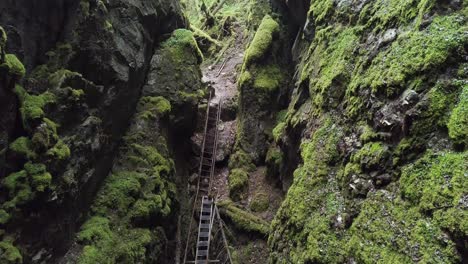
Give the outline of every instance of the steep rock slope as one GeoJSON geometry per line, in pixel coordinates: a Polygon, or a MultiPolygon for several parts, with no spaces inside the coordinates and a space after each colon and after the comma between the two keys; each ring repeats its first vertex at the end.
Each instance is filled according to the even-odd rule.
{"type": "MultiPolygon", "coordinates": [[[[156,105],[144,113],[145,118],[152,119],[151,126],[159,126],[158,111],[167,112],[168,105],[177,105],[168,109],[193,109],[202,95],[197,50],[192,50],[194,44],[192,34],[185,34],[186,39],[173,45],[181,47],[179,53],[165,56],[176,57],[177,61],[168,60],[168,64],[157,67],[169,69],[180,62],[180,56],[195,57],[189,73],[182,71],[189,80],[190,90],[180,86],[176,89],[184,94],[183,98],[173,97],[165,91],[151,92],[155,79],[146,86],[148,73],[155,63],[151,63],[154,51],[163,37],[177,28],[187,26],[177,1],[128,0],[108,1],[51,1],[40,3],[25,1],[3,1],[0,5],[0,23],[9,35],[5,46],[2,29],[1,51],[16,54],[26,62],[26,68],[30,70],[24,79],[19,81],[26,71],[13,54],[2,58],[1,77],[2,106],[2,119],[1,150],[2,164],[0,208],[0,255],[1,262],[11,263],[51,261],[66,251],[85,217],[98,189],[112,167],[116,168],[113,175],[122,170],[112,162],[140,99],[139,113],[148,105],[156,105]],[[145,86],[144,98],[139,99],[145,86]],[[157,99],[165,95],[168,99],[157,99]]],[[[156,149],[167,161],[171,154],[162,147],[156,149]]],[[[161,174],[172,175],[172,165],[165,161],[166,167],[161,174]]],[[[184,119],[180,111],[176,113],[179,119],[190,120],[191,115],[184,119]]],[[[133,141],[123,140],[123,146],[132,145],[133,141]]],[[[155,135],[164,133],[164,129],[157,129],[155,135]]],[[[139,123],[138,114],[132,124],[139,123]]],[[[152,143],[155,138],[151,136],[147,140],[152,143]]],[[[164,212],[169,205],[163,204],[164,212]]]]}
{"type": "Polygon", "coordinates": [[[467,57],[467,3],[459,1],[346,1],[318,0],[311,2],[303,33],[295,44],[299,57],[296,82],[287,112],[274,129],[275,140],[282,150],[281,167],[286,171],[297,147],[294,142],[300,141],[300,166],[294,171],[293,180],[285,199],[272,224],[269,242],[272,263],[459,263],[466,261],[468,231],[467,226],[467,135],[466,131],[467,57]]]}

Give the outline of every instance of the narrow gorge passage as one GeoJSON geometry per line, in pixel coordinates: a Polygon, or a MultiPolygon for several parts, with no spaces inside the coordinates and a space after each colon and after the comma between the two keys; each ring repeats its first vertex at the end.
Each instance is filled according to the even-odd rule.
{"type": "Polygon", "coordinates": [[[217,260],[221,263],[244,264],[421,264],[468,264],[468,0],[28,0],[0,0],[0,264],[185,264],[217,260]]]}

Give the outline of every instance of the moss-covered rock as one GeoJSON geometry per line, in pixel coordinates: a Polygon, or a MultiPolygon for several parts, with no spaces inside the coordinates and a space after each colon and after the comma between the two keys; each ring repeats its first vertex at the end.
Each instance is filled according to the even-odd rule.
{"type": "Polygon", "coordinates": [[[234,200],[241,200],[244,198],[248,188],[248,173],[243,169],[234,169],[230,171],[228,179],[229,187],[229,196],[234,200]]]}
{"type": "Polygon", "coordinates": [[[468,89],[468,85],[465,85],[459,97],[458,103],[451,113],[447,126],[448,126],[449,134],[450,138],[457,144],[468,146],[468,89]]]}
{"type": "Polygon", "coordinates": [[[147,97],[143,97],[140,101],[139,110],[139,114],[141,117],[146,119],[150,118],[155,119],[157,114],[157,116],[162,116],[168,114],[171,110],[171,105],[169,101],[163,97],[159,96],[158,97],[154,97],[146,96],[147,97]]]}
{"type": "Polygon", "coordinates": [[[6,72],[13,76],[16,76],[17,78],[21,78],[25,75],[26,71],[24,66],[14,54],[6,54],[5,56],[5,60],[4,62],[0,64],[0,69],[6,70],[6,72]]]}
{"type": "Polygon", "coordinates": [[[397,41],[392,44],[390,49],[379,54],[372,62],[371,66],[364,72],[360,75],[355,75],[350,85],[350,89],[357,89],[357,87],[371,87],[374,93],[383,93],[389,96],[393,96],[400,93],[404,85],[408,78],[416,74],[441,66],[453,53],[457,48],[467,43],[468,37],[462,32],[466,31],[466,26],[463,26],[463,17],[459,15],[450,15],[452,16],[436,17],[429,27],[422,31],[412,31],[405,35],[399,37],[397,41]],[[424,45],[425,49],[416,48],[420,45],[424,45]]]}
{"type": "Polygon", "coordinates": [[[267,222],[257,217],[252,214],[237,207],[230,201],[223,201],[218,203],[220,209],[220,213],[230,219],[236,227],[243,231],[257,233],[266,236],[269,231],[269,226],[267,222]]]}
{"type": "Polygon", "coordinates": [[[18,154],[28,159],[33,159],[37,157],[37,153],[34,150],[30,139],[26,137],[20,137],[10,144],[10,149],[17,154],[18,154]]]}
{"type": "Polygon", "coordinates": [[[140,263],[148,259],[149,249],[157,258],[161,251],[160,246],[165,243],[165,232],[156,232],[157,227],[162,225],[174,213],[173,209],[177,202],[175,185],[173,181],[174,169],[174,163],[168,156],[167,144],[163,132],[163,118],[171,109],[170,103],[162,97],[141,97],[135,116],[124,140],[118,155],[116,164],[112,172],[106,179],[98,193],[92,205],[90,217],[82,227],[77,239],[84,247],[78,262],[82,264],[101,262],[108,263],[140,263]]]}
{"type": "Polygon", "coordinates": [[[269,195],[265,193],[261,192],[256,194],[255,195],[250,203],[250,209],[254,212],[263,212],[267,210],[268,210],[270,202],[269,195]]]}
{"type": "Polygon", "coordinates": [[[468,237],[468,227],[464,221],[460,222],[456,221],[457,217],[466,218],[468,214],[464,208],[463,200],[468,186],[466,179],[466,172],[468,169],[468,165],[466,161],[468,157],[468,153],[466,151],[462,153],[434,153],[428,152],[414,164],[406,166],[403,170],[400,181],[401,187],[401,193],[403,197],[411,202],[423,213],[433,213],[435,221],[439,227],[449,230],[457,237],[468,237]]]}
{"type": "Polygon", "coordinates": [[[272,178],[276,178],[280,175],[280,171],[282,167],[283,161],[283,154],[279,148],[273,146],[269,148],[269,149],[266,156],[265,162],[267,166],[267,173],[268,177],[272,178]]]}
{"type": "Polygon", "coordinates": [[[282,94],[286,89],[285,85],[287,73],[282,65],[281,56],[280,27],[277,21],[267,14],[262,20],[254,37],[246,50],[242,67],[238,81],[238,86],[240,91],[239,102],[239,116],[237,140],[237,146],[242,150],[248,153],[253,159],[255,163],[262,162],[268,149],[267,142],[271,136],[271,127],[274,122],[274,118],[272,118],[277,110],[277,102],[282,94]]]}
{"type": "Polygon", "coordinates": [[[325,118],[318,129],[314,131],[310,140],[304,140],[301,146],[301,155],[304,163],[294,172],[294,181],[288,191],[287,195],[271,225],[271,232],[269,238],[269,247],[274,249],[271,258],[276,264],[289,261],[295,263],[319,262],[324,263],[339,263],[344,261],[344,254],[341,248],[340,239],[340,230],[331,227],[333,217],[340,213],[342,205],[340,194],[334,190],[338,181],[332,177],[332,167],[339,155],[337,146],[341,133],[339,128],[331,118],[325,118]],[[297,233],[293,230],[302,230],[297,233]],[[287,252],[286,254],[276,252],[287,252]]]}
{"type": "Polygon", "coordinates": [[[267,14],[263,19],[255,35],[246,52],[244,62],[244,67],[249,67],[252,63],[257,62],[263,58],[267,53],[271,47],[274,35],[279,33],[279,24],[267,14]]]}
{"type": "Polygon", "coordinates": [[[31,122],[42,119],[45,115],[44,111],[44,107],[47,105],[55,102],[55,97],[51,92],[46,92],[40,95],[31,95],[24,90],[20,85],[16,85],[15,92],[19,99],[20,103],[20,111],[23,122],[24,128],[31,128],[30,125],[31,122]]]}
{"type": "Polygon", "coordinates": [[[195,39],[194,38],[193,34],[190,30],[182,29],[178,29],[173,32],[171,39],[170,38],[162,44],[162,47],[167,49],[171,52],[172,58],[179,62],[183,62],[187,53],[196,55],[199,63],[203,62],[203,55],[199,48],[195,39]]]}
{"type": "Polygon", "coordinates": [[[255,169],[255,165],[253,163],[252,159],[249,154],[242,150],[239,150],[230,156],[229,161],[229,169],[233,170],[234,169],[241,169],[245,170],[249,172],[253,171],[255,169]]]}
{"type": "Polygon", "coordinates": [[[385,166],[386,159],[388,159],[390,155],[389,150],[387,146],[381,142],[372,142],[366,144],[358,151],[353,155],[352,160],[354,162],[360,164],[363,169],[371,169],[385,166]]]}
{"type": "Polygon", "coordinates": [[[1,263],[10,264],[19,264],[23,263],[23,259],[21,254],[19,250],[13,245],[11,241],[7,239],[7,240],[0,241],[0,261],[1,263]]]}
{"type": "MultiPolygon", "coordinates": [[[[6,224],[9,220],[11,216],[6,211],[2,209],[0,209],[0,225],[2,225],[6,224]]],[[[1,234],[0,236],[1,238],[1,234]]]]}
{"type": "Polygon", "coordinates": [[[380,191],[375,194],[363,204],[360,214],[354,221],[350,229],[351,235],[347,247],[348,254],[354,258],[358,263],[402,263],[425,262],[455,263],[460,260],[456,252],[454,243],[445,239],[442,229],[418,212],[417,208],[411,207],[406,203],[397,198],[391,197],[390,193],[384,191],[380,191]]]}

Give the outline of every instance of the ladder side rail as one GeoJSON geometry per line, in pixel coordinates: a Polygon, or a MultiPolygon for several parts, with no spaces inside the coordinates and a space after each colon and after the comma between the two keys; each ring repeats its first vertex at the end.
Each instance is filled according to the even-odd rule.
{"type": "Polygon", "coordinates": [[[207,250],[206,259],[207,263],[209,259],[209,253],[211,238],[211,234],[212,228],[214,221],[214,208],[215,202],[214,204],[214,199],[211,199],[212,204],[211,202],[210,215],[210,222],[208,234],[208,243],[207,250]]]}
{"type": "Polygon", "coordinates": [[[212,166],[210,174],[209,193],[210,195],[212,191],[213,181],[215,166],[217,152],[218,140],[218,132],[219,134],[218,127],[220,119],[222,101],[220,100],[218,104],[217,110],[217,114],[215,126],[214,140],[214,144],[212,152],[212,166]]]}
{"type": "MultiPolygon", "coordinates": [[[[205,196],[203,196],[202,199],[200,213],[199,225],[198,229],[198,233],[196,247],[195,261],[199,260],[198,259],[199,253],[199,249],[198,245],[200,241],[200,235],[202,227],[202,221],[203,210],[205,198],[205,196]]],[[[210,212],[210,216],[211,218],[211,214],[210,212]]],[[[208,244],[209,246],[209,243],[208,244]]]]}

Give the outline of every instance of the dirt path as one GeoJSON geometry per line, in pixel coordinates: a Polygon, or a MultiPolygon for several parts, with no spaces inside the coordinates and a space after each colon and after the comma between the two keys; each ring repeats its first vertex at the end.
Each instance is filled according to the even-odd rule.
{"type": "MultiPolygon", "coordinates": [[[[237,84],[236,84],[241,65],[243,61],[245,45],[244,42],[244,37],[240,26],[236,26],[234,31],[235,39],[231,46],[227,48],[224,53],[224,57],[219,60],[219,62],[213,65],[212,64],[202,65],[203,81],[212,86],[215,90],[215,96],[212,100],[213,103],[217,103],[221,101],[225,104],[231,104],[237,100],[238,93],[237,84]]],[[[228,198],[229,191],[228,188],[228,170],[227,165],[223,166],[218,166],[215,170],[214,180],[213,184],[214,192],[218,194],[216,199],[221,200],[228,198]]],[[[223,148],[227,148],[232,149],[235,141],[236,133],[236,120],[223,120],[219,126],[221,138],[218,140],[225,142],[229,142],[230,146],[223,144],[223,148]]]]}
{"type": "Polygon", "coordinates": [[[236,83],[238,74],[237,70],[243,62],[244,53],[244,36],[239,26],[236,26],[234,33],[236,34],[234,43],[224,52],[224,58],[214,65],[202,65],[203,81],[209,83],[215,90],[215,96],[212,100],[217,103],[221,100],[224,101],[229,101],[235,99],[238,93],[236,83]]]}

